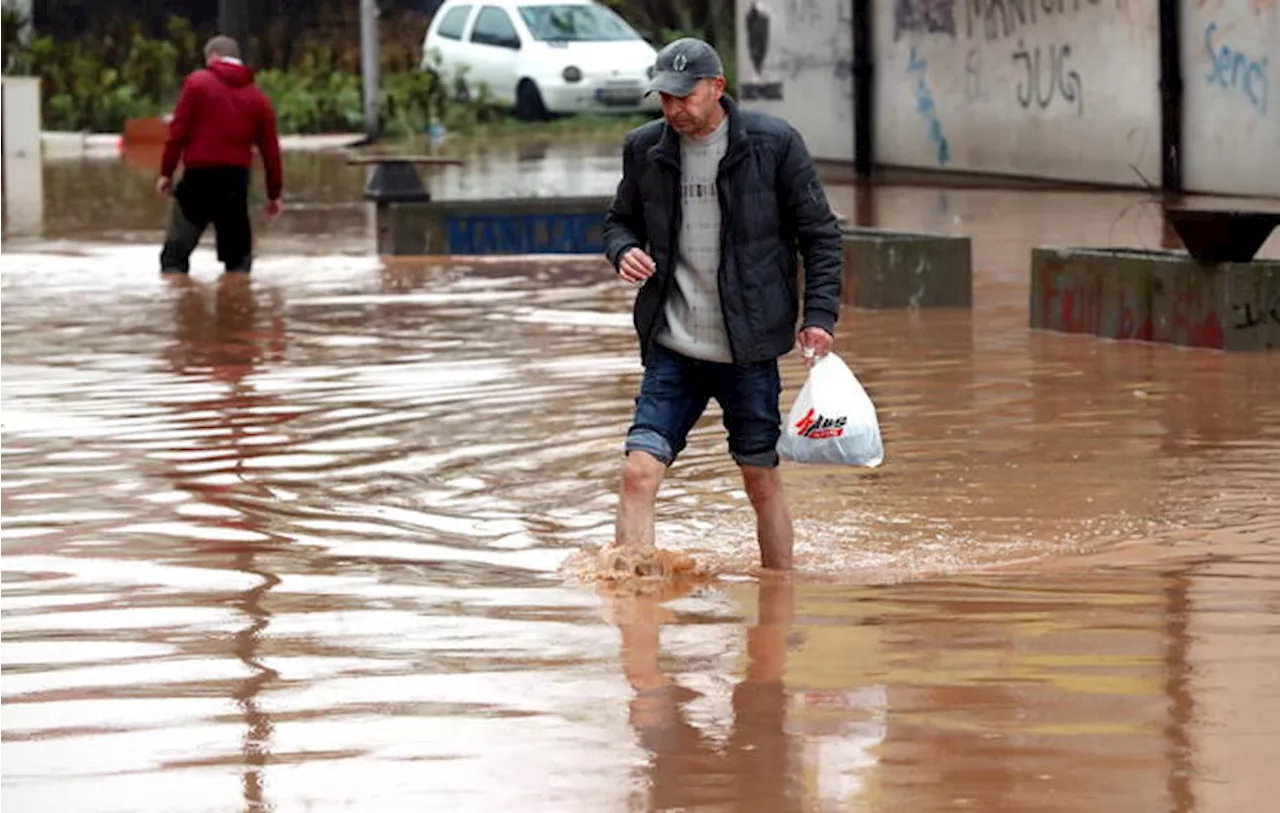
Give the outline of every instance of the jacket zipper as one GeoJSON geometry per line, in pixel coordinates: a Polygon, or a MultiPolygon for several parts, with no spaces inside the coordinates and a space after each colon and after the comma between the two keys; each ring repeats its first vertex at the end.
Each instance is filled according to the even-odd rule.
{"type": "Polygon", "coordinates": [[[730,251],[737,252],[737,244],[729,239],[733,222],[727,205],[733,191],[730,187],[729,170],[734,168],[743,159],[734,152],[734,144],[730,142],[718,168],[716,180],[721,217],[720,239],[721,249],[717,271],[718,293],[726,334],[734,363],[741,355],[734,343],[734,336],[729,326],[728,313],[726,306],[726,256],[730,251]],[[720,184],[723,179],[725,188],[720,188],[720,184]]]}

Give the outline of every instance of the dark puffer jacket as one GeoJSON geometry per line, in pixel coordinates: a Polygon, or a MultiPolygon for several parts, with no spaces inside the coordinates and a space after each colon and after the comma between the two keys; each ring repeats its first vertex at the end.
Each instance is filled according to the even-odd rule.
{"type": "MultiPolygon", "coordinates": [[[[780,118],[752,111],[741,111],[727,95],[721,100],[729,118],[729,142],[717,179],[722,215],[722,247],[719,275],[721,303],[734,362],[744,364],[775,359],[794,348],[798,311],[797,253],[804,259],[804,327],[818,326],[833,334],[840,307],[842,263],[841,233],[801,136],[780,118]]],[[[616,268],[622,255],[633,246],[645,249],[655,260],[656,272],[638,293],[633,317],[645,361],[664,322],[664,303],[674,278],[681,222],[679,135],[661,119],[644,125],[629,133],[624,143],[623,176],[603,226],[605,252],[616,268]]]]}

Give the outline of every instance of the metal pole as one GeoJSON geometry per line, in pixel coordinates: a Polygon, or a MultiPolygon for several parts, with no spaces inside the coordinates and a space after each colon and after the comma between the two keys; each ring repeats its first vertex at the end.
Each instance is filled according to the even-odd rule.
{"type": "Polygon", "coordinates": [[[379,68],[378,5],[377,0],[361,0],[360,22],[364,119],[366,136],[369,141],[377,140],[379,134],[379,68]]]}
{"type": "Polygon", "coordinates": [[[856,175],[860,178],[867,178],[871,176],[874,164],[873,148],[874,82],[874,56],[872,52],[872,0],[853,0],[852,40],[854,116],[854,164],[856,175]]]}
{"type": "Polygon", "coordinates": [[[250,62],[252,58],[249,38],[250,34],[249,12],[247,0],[220,0],[218,22],[219,33],[231,37],[236,40],[240,47],[241,57],[250,62]]]}
{"type": "Polygon", "coordinates": [[[1160,0],[1158,5],[1160,26],[1160,86],[1161,110],[1161,189],[1168,195],[1177,195],[1183,191],[1182,165],[1183,107],[1183,79],[1181,69],[1181,58],[1180,3],[1176,0],[1160,0]]]}

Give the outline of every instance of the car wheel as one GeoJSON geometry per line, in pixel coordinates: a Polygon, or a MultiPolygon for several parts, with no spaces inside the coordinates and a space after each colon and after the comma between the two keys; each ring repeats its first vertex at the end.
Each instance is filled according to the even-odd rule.
{"type": "Polygon", "coordinates": [[[517,86],[515,111],[517,118],[523,121],[545,121],[549,118],[539,89],[533,81],[528,79],[522,79],[517,86]]]}

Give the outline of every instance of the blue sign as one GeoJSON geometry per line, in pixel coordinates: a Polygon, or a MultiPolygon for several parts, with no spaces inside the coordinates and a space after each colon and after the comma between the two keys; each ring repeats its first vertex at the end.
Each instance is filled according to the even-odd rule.
{"type": "Polygon", "coordinates": [[[448,251],[452,254],[541,254],[545,253],[598,254],[603,252],[602,234],[603,212],[594,212],[586,214],[469,215],[445,217],[448,239],[448,251]]]}

